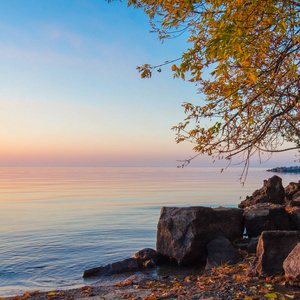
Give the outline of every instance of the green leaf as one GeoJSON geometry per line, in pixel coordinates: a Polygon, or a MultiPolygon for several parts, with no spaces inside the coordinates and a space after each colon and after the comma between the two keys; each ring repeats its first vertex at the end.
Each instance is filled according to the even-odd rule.
{"type": "Polygon", "coordinates": [[[267,293],[269,294],[265,294],[264,297],[273,299],[277,299],[277,294],[275,293],[267,293]]]}

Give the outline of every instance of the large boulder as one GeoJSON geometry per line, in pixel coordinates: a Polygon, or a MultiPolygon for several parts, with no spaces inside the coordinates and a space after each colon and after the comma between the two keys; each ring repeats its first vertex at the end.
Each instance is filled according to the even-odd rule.
{"type": "Polygon", "coordinates": [[[223,208],[195,207],[187,207],[183,208],[173,207],[163,207],[158,224],[157,237],[157,252],[163,255],[174,258],[180,265],[205,264],[207,253],[207,247],[208,242],[218,237],[223,236],[227,238],[231,241],[242,237],[244,228],[243,225],[243,215],[242,210],[235,208],[223,208]]]}
{"type": "Polygon", "coordinates": [[[249,238],[256,237],[260,235],[263,231],[276,230],[291,230],[290,218],[288,212],[283,207],[279,206],[275,207],[269,206],[261,206],[257,205],[249,208],[250,209],[245,209],[244,213],[244,217],[246,232],[249,238]]]}
{"type": "Polygon", "coordinates": [[[268,276],[279,275],[283,273],[283,262],[293,249],[299,242],[299,235],[297,231],[263,231],[260,237],[258,244],[256,253],[256,257],[252,266],[248,270],[248,274],[253,274],[261,276],[268,276]]]}
{"type": "Polygon", "coordinates": [[[228,239],[222,236],[215,239],[208,243],[207,247],[208,253],[207,257],[207,261],[205,269],[212,269],[213,267],[217,267],[226,263],[231,264],[235,264],[241,261],[242,261],[242,257],[240,253],[239,252],[228,239]]]}
{"type": "Polygon", "coordinates": [[[247,195],[246,200],[242,201],[239,205],[240,208],[243,208],[259,203],[285,204],[284,197],[285,199],[285,191],[282,185],[282,179],[276,175],[275,175],[267,180],[264,180],[264,184],[262,188],[258,190],[254,191],[254,193],[249,198],[247,195]]]}
{"type": "Polygon", "coordinates": [[[291,277],[300,280],[300,243],[298,243],[293,249],[284,261],[283,263],[283,267],[285,272],[285,274],[287,277],[291,277]]]}

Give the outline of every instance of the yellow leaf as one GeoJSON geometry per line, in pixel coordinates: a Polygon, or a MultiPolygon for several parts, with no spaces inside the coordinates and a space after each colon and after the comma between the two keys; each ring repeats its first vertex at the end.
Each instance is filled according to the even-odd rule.
{"type": "Polygon", "coordinates": [[[257,77],[252,73],[249,74],[249,79],[250,79],[255,82],[257,81],[257,77]]]}
{"type": "Polygon", "coordinates": [[[31,296],[27,290],[24,294],[24,296],[29,297],[31,296]]]}
{"type": "Polygon", "coordinates": [[[55,292],[51,292],[46,295],[48,296],[52,296],[57,294],[55,292]]]}

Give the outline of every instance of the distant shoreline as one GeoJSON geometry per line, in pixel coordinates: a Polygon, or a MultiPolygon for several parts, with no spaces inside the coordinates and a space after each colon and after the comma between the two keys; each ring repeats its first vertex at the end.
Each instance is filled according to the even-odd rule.
{"type": "Polygon", "coordinates": [[[278,167],[270,169],[267,169],[267,172],[272,172],[289,173],[300,173],[300,166],[291,166],[289,167],[278,167]]]}

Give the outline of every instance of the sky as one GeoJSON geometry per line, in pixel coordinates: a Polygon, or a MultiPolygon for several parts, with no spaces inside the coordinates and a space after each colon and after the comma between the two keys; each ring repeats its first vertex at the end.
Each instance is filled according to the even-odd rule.
{"type": "MultiPolygon", "coordinates": [[[[54,0],[49,1],[33,0],[0,0],[0,127],[0,166],[144,166],[175,167],[179,164],[177,160],[189,158],[193,153],[191,144],[187,143],[175,144],[175,132],[170,129],[184,119],[184,114],[181,104],[186,101],[198,104],[203,98],[192,83],[178,79],[174,79],[169,67],[163,69],[162,73],[156,74],[150,79],[141,79],[135,67],[147,63],[155,65],[165,61],[178,58],[187,47],[184,36],[161,43],[155,34],[150,32],[148,18],[142,11],[128,8],[125,2],[114,1],[108,4],[105,0],[72,0],[68,1],[54,0]]],[[[292,152],[275,156],[263,166],[277,166],[283,164],[294,165],[295,156],[292,152]]],[[[210,158],[202,157],[193,162],[193,166],[217,166],[210,158]]],[[[253,161],[252,166],[259,166],[257,161],[253,161]]]]}

